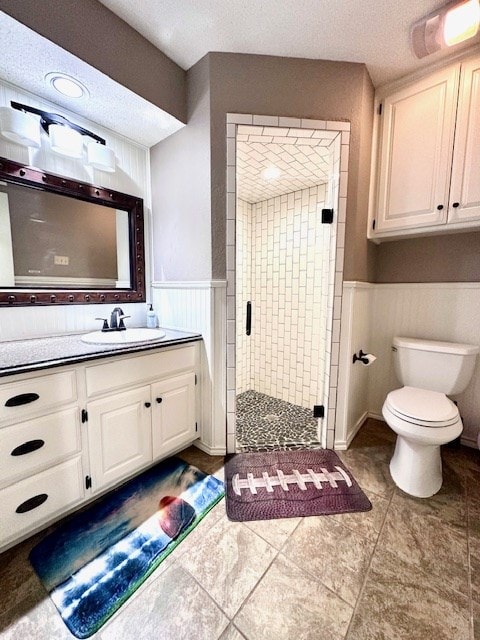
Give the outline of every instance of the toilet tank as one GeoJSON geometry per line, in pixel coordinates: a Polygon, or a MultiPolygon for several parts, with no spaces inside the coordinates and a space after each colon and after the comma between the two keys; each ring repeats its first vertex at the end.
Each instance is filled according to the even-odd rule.
{"type": "Polygon", "coordinates": [[[448,395],[452,395],[462,392],[468,384],[472,376],[479,347],[474,345],[400,337],[394,337],[392,347],[395,373],[400,382],[404,385],[442,392],[448,395]]]}

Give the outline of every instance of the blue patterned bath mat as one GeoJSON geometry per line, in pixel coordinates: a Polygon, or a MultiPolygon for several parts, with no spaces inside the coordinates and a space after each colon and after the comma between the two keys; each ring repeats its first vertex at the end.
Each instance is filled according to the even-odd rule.
{"type": "Polygon", "coordinates": [[[99,629],[148,577],[162,561],[186,536],[224,495],[224,483],[177,458],[169,458],[120,487],[69,519],[34,547],[30,555],[30,560],[68,628],[77,638],[87,638],[99,629]]]}

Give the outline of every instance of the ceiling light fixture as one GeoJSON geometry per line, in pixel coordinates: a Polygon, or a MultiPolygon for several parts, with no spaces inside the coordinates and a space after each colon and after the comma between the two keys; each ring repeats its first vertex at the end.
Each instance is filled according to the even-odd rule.
{"type": "Polygon", "coordinates": [[[45,76],[45,80],[57,91],[66,97],[73,98],[77,98],[88,97],[89,95],[88,89],[81,83],[77,80],[70,76],[59,72],[50,72],[45,76]]]}
{"type": "Polygon", "coordinates": [[[266,180],[274,180],[278,179],[281,175],[281,171],[278,167],[274,166],[271,166],[262,171],[262,177],[266,180]]]}
{"type": "Polygon", "coordinates": [[[419,58],[429,55],[447,47],[452,46],[476,36],[479,31],[480,23],[480,0],[456,0],[431,13],[414,24],[411,31],[411,40],[414,53],[419,58]]]}

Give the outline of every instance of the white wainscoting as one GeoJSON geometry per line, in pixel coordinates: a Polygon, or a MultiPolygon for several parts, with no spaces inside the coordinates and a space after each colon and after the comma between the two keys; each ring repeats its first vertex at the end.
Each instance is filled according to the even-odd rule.
{"type": "Polygon", "coordinates": [[[179,330],[194,331],[202,334],[204,348],[202,354],[200,412],[202,422],[199,426],[200,440],[194,444],[211,455],[224,455],[226,451],[226,281],[202,281],[200,282],[152,282],[152,301],[162,327],[179,330]]]}
{"type": "MultiPolygon", "coordinates": [[[[7,341],[20,340],[91,331],[101,328],[101,322],[94,319],[98,317],[109,317],[111,312],[116,305],[88,304],[84,305],[70,305],[23,307],[4,307],[0,309],[0,344],[7,341]]],[[[127,326],[146,326],[146,305],[137,303],[121,303],[120,305],[125,314],[131,317],[126,322],[127,326]]]]}
{"type": "Polygon", "coordinates": [[[358,282],[344,282],[343,291],[339,371],[339,378],[335,435],[335,449],[347,449],[355,435],[369,414],[369,371],[374,365],[367,367],[358,362],[353,364],[353,354],[362,349],[366,354],[374,351],[371,327],[371,300],[374,285],[358,282]]]}
{"type": "MultiPolygon", "coordinates": [[[[364,410],[369,416],[381,418],[381,409],[387,393],[400,385],[393,372],[391,346],[393,337],[397,335],[480,345],[480,283],[434,283],[366,284],[344,281],[344,319],[342,316],[341,385],[338,392],[342,398],[342,419],[337,423],[336,448],[345,447],[354,433],[364,410]],[[352,363],[351,357],[358,348],[374,353],[378,359],[368,368],[352,363]],[[357,378],[364,375],[360,367],[366,372],[368,380],[368,401],[366,410],[362,400],[366,382],[357,378]],[[349,327],[348,332],[343,333],[344,327],[349,327]]],[[[477,435],[480,430],[480,357],[477,361],[472,380],[464,393],[456,396],[464,424],[462,443],[476,447],[477,435]]]]}

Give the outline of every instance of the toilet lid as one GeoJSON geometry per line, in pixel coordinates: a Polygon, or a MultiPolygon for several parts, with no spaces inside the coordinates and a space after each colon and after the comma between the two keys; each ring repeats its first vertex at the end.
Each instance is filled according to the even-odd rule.
{"type": "Polygon", "coordinates": [[[446,426],[455,423],[459,417],[458,409],[455,404],[442,393],[411,387],[404,387],[389,393],[387,397],[387,405],[391,412],[401,418],[413,423],[431,427],[446,426]]]}

